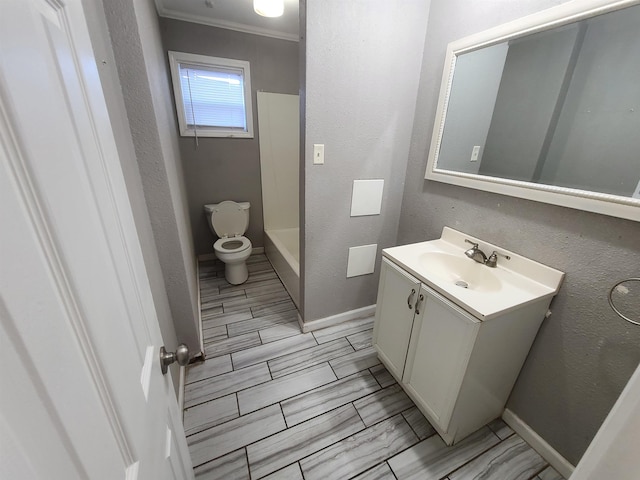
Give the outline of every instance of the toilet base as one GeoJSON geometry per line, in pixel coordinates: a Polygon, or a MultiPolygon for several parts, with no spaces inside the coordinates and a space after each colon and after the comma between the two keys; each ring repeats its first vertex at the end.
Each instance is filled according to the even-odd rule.
{"type": "Polygon", "coordinates": [[[235,285],[239,285],[245,282],[248,278],[248,269],[245,261],[240,263],[226,264],[225,267],[225,277],[228,283],[235,285]]]}

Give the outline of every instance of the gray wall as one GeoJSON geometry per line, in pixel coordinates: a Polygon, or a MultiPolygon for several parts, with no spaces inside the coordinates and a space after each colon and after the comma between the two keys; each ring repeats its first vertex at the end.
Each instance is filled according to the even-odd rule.
{"type": "Polygon", "coordinates": [[[640,330],[617,317],[608,306],[606,294],[611,285],[620,279],[637,276],[640,263],[640,223],[423,180],[437,102],[446,46],[448,42],[561,3],[556,0],[532,0],[525,2],[475,2],[468,0],[432,0],[410,153],[398,235],[401,244],[438,238],[443,226],[447,225],[499,245],[566,272],[566,279],[551,307],[553,315],[544,322],[508,403],[509,407],[573,464],[577,463],[640,360],[640,330]]]}
{"type": "MultiPolygon", "coordinates": [[[[199,352],[197,290],[194,253],[182,170],[175,127],[175,115],[171,99],[164,53],[161,46],[157,14],[152,0],[104,0],[104,7],[129,125],[150,221],[178,341],[185,342],[193,353],[199,352]]],[[[143,250],[154,247],[143,244],[143,250]]],[[[159,281],[156,270],[154,281],[159,281]]]]}
{"type": "Polygon", "coordinates": [[[532,181],[539,160],[546,155],[545,146],[548,132],[553,128],[554,113],[561,100],[562,89],[575,45],[578,32],[577,26],[550,33],[542,33],[522,41],[516,41],[510,45],[488,135],[482,162],[479,170],[481,174],[526,181],[532,181]]]}
{"type": "Polygon", "coordinates": [[[484,153],[484,148],[489,130],[508,50],[507,42],[460,55],[456,60],[455,71],[446,112],[446,123],[437,160],[438,167],[459,172],[478,173],[484,153]],[[474,146],[481,146],[477,161],[471,162],[470,160],[474,146]]]}
{"type": "MultiPolygon", "coordinates": [[[[89,30],[107,106],[109,113],[132,210],[138,236],[143,247],[142,253],[164,344],[169,351],[174,351],[178,343],[155,241],[150,221],[127,116],[107,25],[101,0],[84,0],[83,5],[89,26],[89,30]]],[[[179,366],[173,363],[170,368],[173,383],[177,396],[179,384],[179,366]]]]}
{"type": "MultiPolygon", "coordinates": [[[[179,143],[196,254],[213,253],[213,244],[216,238],[211,231],[203,211],[203,205],[227,200],[249,201],[251,205],[249,229],[246,235],[251,241],[254,247],[263,245],[263,222],[258,129],[257,124],[256,91],[261,90],[275,93],[298,94],[299,89],[298,72],[298,43],[170,19],[160,18],[160,24],[165,57],[168,50],[250,61],[255,136],[253,139],[199,138],[199,145],[196,149],[193,137],[179,137],[179,143]]],[[[177,124],[172,126],[175,136],[178,132],[177,124]]],[[[170,98],[174,110],[173,91],[170,98]]]]}
{"type": "Polygon", "coordinates": [[[348,247],[376,243],[381,248],[395,244],[406,163],[413,119],[428,9],[428,0],[379,0],[364,2],[345,2],[341,0],[314,0],[306,2],[306,89],[303,109],[306,113],[304,182],[304,231],[304,260],[303,275],[305,321],[315,320],[376,303],[379,257],[375,274],[346,279],[348,247]],[[350,217],[350,205],[353,179],[385,179],[382,213],[377,216],[350,217]],[[325,144],[325,165],[312,165],[313,143],[325,144]]]}
{"type": "Polygon", "coordinates": [[[572,79],[542,173],[541,181],[548,183],[627,196],[632,195],[640,178],[640,116],[637,111],[640,101],[640,89],[637,84],[640,77],[640,36],[638,30],[640,23],[640,5],[594,19],[589,22],[572,79]]]}

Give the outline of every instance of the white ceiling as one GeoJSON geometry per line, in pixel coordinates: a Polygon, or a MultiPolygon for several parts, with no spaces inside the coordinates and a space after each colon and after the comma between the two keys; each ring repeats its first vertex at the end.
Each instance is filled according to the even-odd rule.
{"type": "Polygon", "coordinates": [[[253,9],[253,0],[155,0],[159,16],[209,25],[234,30],[294,41],[298,41],[299,22],[298,15],[299,9],[298,0],[284,0],[285,7],[283,16],[276,18],[266,18],[255,13],[253,9]]]}

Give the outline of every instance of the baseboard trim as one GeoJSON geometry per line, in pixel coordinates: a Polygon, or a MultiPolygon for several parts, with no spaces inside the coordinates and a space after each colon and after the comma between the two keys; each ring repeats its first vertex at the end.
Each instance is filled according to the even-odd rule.
{"type": "MultiPolygon", "coordinates": [[[[217,258],[215,254],[216,253],[206,253],[208,254],[203,254],[197,255],[198,262],[199,261],[207,261],[214,260],[217,258]]],[[[265,249],[263,248],[265,247],[253,247],[252,250],[251,255],[262,254],[264,254],[265,249]]]]}
{"type": "Polygon", "coordinates": [[[552,466],[560,474],[567,479],[571,476],[575,468],[571,463],[567,460],[538,434],[525,422],[510,409],[505,409],[503,414],[502,419],[552,466]]]}
{"type": "MultiPolygon", "coordinates": [[[[200,351],[199,354],[204,354],[205,350],[204,345],[203,326],[201,310],[201,302],[200,285],[199,264],[199,260],[196,264],[196,274],[197,296],[197,300],[198,322],[198,331],[200,347],[200,351]]],[[[192,358],[196,356],[197,355],[192,355],[192,358]]]]}
{"type": "Polygon", "coordinates": [[[375,314],[376,304],[356,309],[331,316],[306,322],[299,320],[303,333],[305,333],[332,326],[351,320],[367,317],[375,314]]]}

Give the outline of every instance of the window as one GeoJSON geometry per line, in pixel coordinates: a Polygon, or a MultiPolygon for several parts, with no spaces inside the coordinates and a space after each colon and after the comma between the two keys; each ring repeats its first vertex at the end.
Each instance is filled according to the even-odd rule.
{"type": "Polygon", "coordinates": [[[180,136],[253,138],[253,126],[249,62],[244,61],[169,51],[169,58],[180,132],[180,136]]]}

